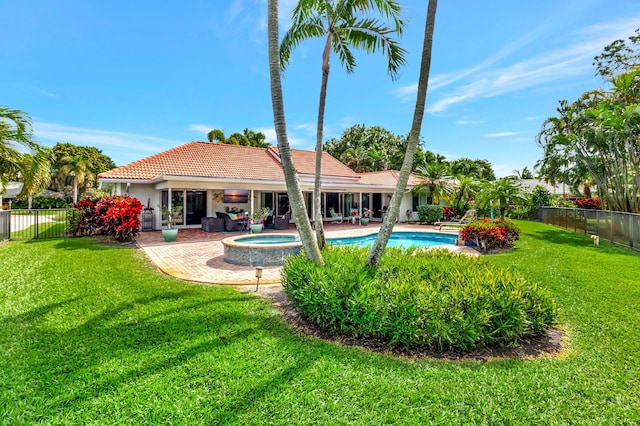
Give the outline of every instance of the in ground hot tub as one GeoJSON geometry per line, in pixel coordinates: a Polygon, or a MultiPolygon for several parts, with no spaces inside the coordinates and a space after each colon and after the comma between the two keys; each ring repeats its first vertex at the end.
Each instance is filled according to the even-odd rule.
{"type": "Polygon", "coordinates": [[[222,243],[224,247],[224,258],[225,262],[237,265],[246,266],[279,266],[283,265],[284,258],[289,255],[295,255],[300,252],[302,245],[297,235],[285,234],[259,234],[257,235],[243,235],[235,236],[223,239],[222,243]]]}

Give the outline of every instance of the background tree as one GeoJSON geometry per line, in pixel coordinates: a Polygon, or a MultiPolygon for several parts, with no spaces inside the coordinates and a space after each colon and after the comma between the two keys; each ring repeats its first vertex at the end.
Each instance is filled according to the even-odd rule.
{"type": "MultiPolygon", "coordinates": [[[[403,162],[408,140],[406,136],[397,135],[386,129],[379,126],[366,127],[363,123],[349,127],[345,130],[339,139],[331,138],[324,143],[323,149],[334,157],[342,161],[355,171],[365,171],[400,170],[403,162]],[[354,158],[359,158],[352,168],[348,163],[352,163],[354,158]],[[358,156],[354,156],[355,151],[362,154],[358,156]]],[[[422,149],[423,140],[419,140],[412,165],[413,171],[417,168],[433,162],[444,161],[444,156],[422,149]]]]}
{"type": "Polygon", "coordinates": [[[492,181],[496,179],[494,171],[491,164],[488,160],[478,159],[473,160],[469,158],[463,157],[450,162],[451,172],[452,175],[462,175],[474,177],[480,180],[492,181]]]}
{"type": "Polygon", "coordinates": [[[77,203],[79,187],[87,184],[93,181],[94,177],[91,171],[91,165],[85,158],[80,155],[70,156],[64,157],[60,160],[62,164],[60,171],[60,175],[64,182],[68,177],[72,177],[73,193],[73,203],[77,203]]]}
{"type": "Polygon", "coordinates": [[[266,136],[261,132],[256,132],[245,128],[242,134],[237,132],[232,134],[227,138],[222,130],[214,129],[207,133],[207,138],[209,142],[214,142],[233,145],[266,148],[271,145],[266,140],[266,136]]]}
{"type": "Polygon", "coordinates": [[[521,171],[516,169],[512,172],[514,172],[513,177],[516,179],[522,180],[527,179],[534,179],[534,176],[532,172],[528,167],[529,166],[525,166],[521,171]]]}
{"type": "Polygon", "coordinates": [[[405,62],[404,56],[405,52],[392,37],[394,34],[401,35],[404,23],[400,17],[400,4],[393,0],[300,0],[292,13],[292,25],[283,38],[280,53],[281,65],[283,72],[289,63],[292,50],[307,39],[325,37],[325,44],[322,55],[322,74],[316,136],[316,158],[314,192],[314,210],[316,237],[322,249],[325,241],[322,218],[321,203],[321,184],[324,116],[327,86],[330,69],[330,59],[332,50],[337,56],[349,75],[355,70],[356,64],[352,49],[360,49],[370,54],[380,50],[387,56],[388,72],[395,81],[399,69],[405,62]],[[372,11],[392,21],[392,28],[371,17],[358,18],[357,14],[365,14],[372,11]]]}
{"type": "Polygon", "coordinates": [[[454,201],[454,206],[461,211],[465,211],[468,210],[470,201],[474,199],[481,185],[479,180],[472,176],[460,174],[454,177],[453,184],[453,192],[451,195],[454,201]]]}
{"type": "Polygon", "coordinates": [[[81,156],[87,164],[90,174],[85,177],[86,181],[84,182],[85,186],[97,187],[97,174],[116,168],[116,165],[110,157],[102,153],[102,150],[89,146],[79,146],[69,143],[64,143],[58,142],[53,148],[51,154],[53,158],[51,166],[53,187],[60,191],[65,184],[65,179],[61,176],[60,172],[64,164],[64,158],[81,156]]]}
{"type": "Polygon", "coordinates": [[[399,209],[412,168],[414,156],[420,141],[420,133],[424,114],[430,69],[437,0],[429,0],[424,33],[424,37],[416,102],[412,124],[409,134],[407,148],[396,186],[388,209],[377,236],[368,255],[366,263],[371,266],[376,266],[383,254],[398,216],[399,209]]]}
{"type": "Polygon", "coordinates": [[[281,75],[278,22],[278,0],[268,0],[268,44],[271,98],[274,117],[274,125],[288,194],[293,215],[305,254],[309,260],[322,264],[324,263],[319,249],[314,237],[314,233],[307,215],[303,196],[296,173],[287,136],[281,81],[281,75]]]}

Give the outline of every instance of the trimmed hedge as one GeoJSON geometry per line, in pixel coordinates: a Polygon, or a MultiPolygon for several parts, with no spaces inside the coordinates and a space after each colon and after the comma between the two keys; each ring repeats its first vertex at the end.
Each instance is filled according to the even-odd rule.
{"type": "Polygon", "coordinates": [[[363,248],[328,246],[323,252],[325,267],[309,261],[302,255],[286,257],[283,272],[283,287],[294,303],[311,322],[331,332],[349,336],[381,339],[393,345],[411,348],[423,346],[444,349],[467,349],[496,344],[516,344],[525,337],[538,334],[553,324],[556,318],[556,310],[546,290],[508,270],[496,270],[481,259],[440,249],[422,251],[388,248],[377,269],[365,265],[367,250],[363,248]]]}
{"type": "Polygon", "coordinates": [[[444,211],[442,206],[438,205],[421,205],[417,207],[417,211],[420,224],[421,223],[433,223],[442,219],[444,211]]]}

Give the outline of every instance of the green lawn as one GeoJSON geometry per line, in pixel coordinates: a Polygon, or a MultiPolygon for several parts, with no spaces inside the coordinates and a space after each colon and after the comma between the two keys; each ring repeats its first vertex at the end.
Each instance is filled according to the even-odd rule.
{"type": "Polygon", "coordinates": [[[519,221],[524,235],[513,251],[489,257],[496,264],[513,265],[550,289],[560,309],[560,320],[567,333],[567,352],[560,358],[479,362],[408,361],[298,336],[282,320],[266,300],[233,289],[186,283],[158,274],[136,249],[100,245],[89,239],[77,239],[3,243],[0,247],[0,423],[13,424],[394,424],[639,424],[640,416],[640,254],[604,243],[595,249],[589,238],[540,224],[519,221]]]}

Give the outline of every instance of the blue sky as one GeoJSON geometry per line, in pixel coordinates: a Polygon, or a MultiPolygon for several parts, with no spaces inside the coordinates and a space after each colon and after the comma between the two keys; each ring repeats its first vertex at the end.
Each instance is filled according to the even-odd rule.
{"type": "MultiPolygon", "coordinates": [[[[266,28],[266,0],[194,0],[185,2],[50,0],[3,0],[0,4],[0,104],[28,112],[33,120],[36,140],[51,147],[58,141],[98,147],[120,166],[194,140],[206,140],[206,132],[217,127],[228,135],[246,128],[262,131],[275,144],[269,87],[266,28]]],[[[534,139],[545,118],[554,115],[560,99],[574,100],[585,91],[604,86],[591,63],[609,42],[630,36],[640,24],[640,2],[628,0],[439,1],[430,82],[422,133],[427,149],[452,159],[465,157],[490,160],[498,176],[510,175],[515,168],[532,167],[542,154],[534,139]]],[[[408,51],[407,62],[396,82],[388,78],[384,57],[357,52],[358,67],[349,76],[334,57],[328,87],[325,138],[338,137],[352,124],[378,125],[398,134],[407,134],[412,121],[427,1],[402,1],[407,25],[401,44],[408,51]]],[[[312,150],[315,138],[322,42],[314,39],[296,49],[283,80],[286,118],[292,147],[312,150]]],[[[281,36],[286,30],[294,0],[281,0],[281,36]]]]}

